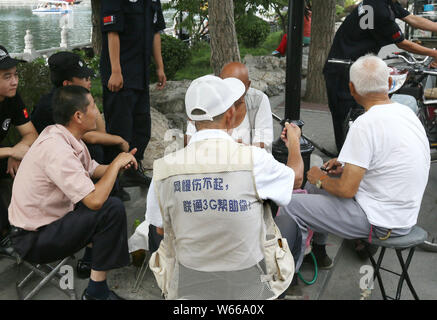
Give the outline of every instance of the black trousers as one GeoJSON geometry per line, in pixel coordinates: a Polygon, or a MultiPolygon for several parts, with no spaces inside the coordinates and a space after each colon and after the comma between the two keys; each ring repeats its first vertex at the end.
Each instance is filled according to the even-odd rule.
{"type": "Polygon", "coordinates": [[[103,145],[97,144],[86,144],[90,154],[91,158],[100,164],[105,164],[105,156],[104,158],[105,150],[104,152],[105,147],[103,145]]]}
{"type": "Polygon", "coordinates": [[[11,237],[12,245],[24,260],[34,263],[47,263],[62,259],[75,253],[90,243],[93,245],[92,256],[92,269],[98,271],[105,271],[122,267],[129,265],[129,258],[127,238],[127,225],[125,209],[123,203],[118,198],[110,197],[99,211],[92,211],[81,203],[71,212],[50,224],[42,227],[35,231],[16,230],[12,226],[11,237]]]}
{"type": "MultiPolygon", "coordinates": [[[[112,92],[105,86],[103,86],[103,104],[106,127],[106,131],[111,134],[118,135],[125,139],[129,144],[130,148],[137,148],[136,159],[141,161],[151,136],[151,121],[150,110],[149,91],[148,87],[144,90],[140,90],[124,88],[118,92],[112,92]]],[[[108,147],[105,151],[105,163],[110,163],[120,152],[119,147],[108,147]]]]}
{"type": "MultiPolygon", "coordinates": [[[[11,199],[5,199],[4,195],[0,196],[0,238],[3,232],[8,230],[10,226],[8,218],[8,210],[7,203],[11,199]],[[7,202],[4,201],[7,200],[7,202]]],[[[11,179],[10,175],[6,174],[8,158],[2,158],[4,159],[0,159],[0,179],[11,179]]]]}
{"type": "Polygon", "coordinates": [[[324,75],[326,84],[329,108],[331,112],[337,149],[339,153],[346,139],[345,130],[346,119],[351,109],[360,109],[361,107],[357,104],[352,96],[351,96],[349,88],[349,72],[348,67],[336,73],[325,73],[324,75]]]}

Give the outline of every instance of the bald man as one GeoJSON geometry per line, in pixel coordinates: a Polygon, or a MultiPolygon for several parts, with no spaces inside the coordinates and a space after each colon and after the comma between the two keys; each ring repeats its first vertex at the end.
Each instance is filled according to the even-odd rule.
{"type": "MultiPolygon", "coordinates": [[[[232,77],[240,80],[244,83],[246,90],[242,97],[235,103],[236,109],[236,121],[241,124],[233,130],[231,136],[238,142],[248,145],[254,145],[265,149],[271,153],[273,138],[273,123],[271,109],[268,97],[261,91],[250,87],[251,83],[249,79],[249,73],[247,67],[243,64],[239,62],[230,62],[223,67],[220,76],[223,79],[232,77]]],[[[197,131],[192,121],[188,121],[186,136],[187,136],[186,143],[187,144],[192,135],[197,131]]]]}

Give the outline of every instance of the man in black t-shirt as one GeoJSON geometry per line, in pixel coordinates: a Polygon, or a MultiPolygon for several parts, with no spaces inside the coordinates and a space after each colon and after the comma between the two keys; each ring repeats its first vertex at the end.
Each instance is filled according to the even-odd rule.
{"type": "MultiPolygon", "coordinates": [[[[405,10],[397,0],[363,0],[351,13],[345,20],[336,33],[329,55],[327,59],[349,59],[353,61],[366,54],[371,53],[377,54],[384,45],[396,44],[399,48],[412,53],[429,56],[437,59],[437,51],[424,47],[405,39],[404,35],[394,19],[399,18],[415,28],[437,32],[437,24],[424,18],[416,16],[405,10]]],[[[340,150],[345,139],[343,128],[349,109],[358,107],[349,91],[349,68],[345,65],[330,63],[326,61],[323,72],[325,77],[329,105],[332,115],[337,149],[340,150]]],[[[437,67],[436,59],[431,66],[437,67]]]]}
{"type": "MultiPolygon", "coordinates": [[[[103,106],[107,132],[123,137],[133,149],[137,147],[138,151],[135,156],[139,165],[139,171],[127,170],[121,180],[123,185],[150,185],[150,178],[145,175],[141,163],[143,156],[151,135],[151,125],[149,93],[149,69],[150,59],[153,54],[158,80],[158,89],[162,89],[166,83],[166,79],[161,51],[161,41],[160,32],[166,27],[162,11],[160,0],[138,0],[134,1],[122,0],[112,0],[110,1],[102,1],[101,11],[102,45],[100,68],[103,90],[103,106]]],[[[105,153],[107,157],[106,162],[111,162],[121,150],[117,148],[108,148],[109,152],[105,153]]]]}
{"type": "MultiPolygon", "coordinates": [[[[18,82],[18,77],[16,65],[19,61],[10,57],[6,49],[0,45],[0,144],[7,135],[11,124],[15,126],[22,138],[14,147],[0,145],[0,179],[10,177],[14,178],[22,159],[38,135],[33,125],[30,121],[29,114],[20,96],[17,92],[18,82]]],[[[7,232],[9,228],[7,205],[0,198],[0,241],[7,232]]]]}

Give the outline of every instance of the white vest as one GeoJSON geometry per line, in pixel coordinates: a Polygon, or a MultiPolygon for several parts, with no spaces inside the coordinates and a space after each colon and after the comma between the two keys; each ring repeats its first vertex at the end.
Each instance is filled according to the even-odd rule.
{"type": "MultiPolygon", "coordinates": [[[[271,240],[269,246],[276,251],[275,234],[266,233],[266,229],[276,232],[271,213],[264,214],[265,205],[258,195],[254,178],[251,148],[226,139],[210,139],[193,143],[185,148],[156,161],[154,165],[154,180],[156,193],[163,218],[164,238],[162,246],[168,249],[171,266],[167,275],[168,283],[164,292],[169,299],[273,299],[284,290],[275,293],[275,273],[278,279],[275,257],[265,258],[266,240],[271,240]]],[[[291,281],[294,270],[294,263],[290,253],[289,270],[284,270],[287,274],[281,282],[286,289],[291,281]]],[[[289,252],[285,239],[281,240],[286,243],[284,250],[289,252]]]]}

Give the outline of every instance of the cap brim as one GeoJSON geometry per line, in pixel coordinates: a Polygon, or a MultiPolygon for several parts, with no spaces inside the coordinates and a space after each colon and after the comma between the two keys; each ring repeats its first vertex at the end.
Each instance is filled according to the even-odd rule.
{"type": "Polygon", "coordinates": [[[3,61],[0,62],[0,70],[6,70],[14,67],[19,63],[25,62],[27,61],[15,59],[10,57],[6,57],[3,61]]]}

